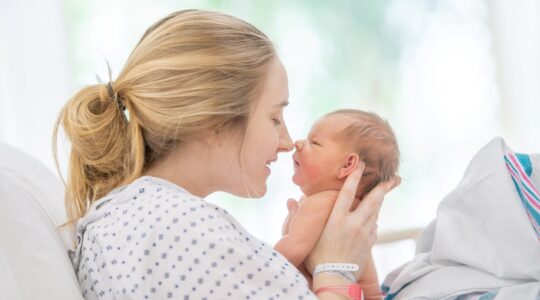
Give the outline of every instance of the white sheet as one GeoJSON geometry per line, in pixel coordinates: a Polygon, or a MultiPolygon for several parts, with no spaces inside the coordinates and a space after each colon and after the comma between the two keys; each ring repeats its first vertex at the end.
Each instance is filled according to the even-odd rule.
{"type": "MultiPolygon", "coordinates": [[[[387,299],[440,299],[449,298],[469,292],[499,289],[494,299],[535,299],[540,293],[540,244],[505,165],[504,154],[511,151],[501,138],[495,138],[476,154],[469,165],[461,182],[441,203],[437,212],[437,218],[427,227],[418,240],[417,254],[413,260],[387,277],[384,284],[390,288],[387,299]]],[[[533,156],[533,170],[540,169],[539,156],[533,156]]],[[[536,170],[532,178],[536,187],[540,187],[540,178],[536,170]]]]}

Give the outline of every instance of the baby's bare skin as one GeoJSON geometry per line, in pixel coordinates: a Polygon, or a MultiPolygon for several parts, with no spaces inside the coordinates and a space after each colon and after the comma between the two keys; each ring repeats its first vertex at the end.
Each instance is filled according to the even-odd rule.
{"type": "MultiPolygon", "coordinates": [[[[293,182],[299,186],[306,197],[298,203],[294,202],[283,227],[283,235],[274,248],[281,253],[302,272],[311,286],[312,281],[311,270],[306,270],[303,262],[318,240],[330,215],[339,191],[348,175],[352,173],[362,161],[355,148],[339,135],[355,121],[350,117],[337,114],[331,115],[320,118],[313,126],[307,139],[295,142],[293,182]],[[329,193],[333,197],[328,197],[329,193]]],[[[358,282],[364,290],[365,299],[378,299],[382,297],[374,264],[371,256],[358,282]]],[[[357,190],[355,200],[352,205],[351,210],[357,206],[370,187],[374,186],[377,172],[373,166],[366,165],[364,173],[357,190]]]]}

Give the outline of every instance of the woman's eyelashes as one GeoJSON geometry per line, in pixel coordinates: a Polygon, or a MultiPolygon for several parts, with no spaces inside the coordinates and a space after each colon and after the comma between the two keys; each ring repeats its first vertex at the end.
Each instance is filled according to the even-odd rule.
{"type": "Polygon", "coordinates": [[[281,118],[272,118],[272,122],[273,122],[275,126],[280,126],[282,123],[280,119],[281,118]]]}

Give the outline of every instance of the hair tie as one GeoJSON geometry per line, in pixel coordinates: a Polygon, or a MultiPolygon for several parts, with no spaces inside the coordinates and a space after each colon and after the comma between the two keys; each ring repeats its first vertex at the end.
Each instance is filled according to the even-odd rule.
{"type": "Polygon", "coordinates": [[[124,102],[118,95],[118,94],[113,87],[113,82],[109,81],[107,85],[108,94],[113,100],[117,105],[119,109],[123,114],[127,121],[129,122],[129,111],[124,103],[124,102]]]}

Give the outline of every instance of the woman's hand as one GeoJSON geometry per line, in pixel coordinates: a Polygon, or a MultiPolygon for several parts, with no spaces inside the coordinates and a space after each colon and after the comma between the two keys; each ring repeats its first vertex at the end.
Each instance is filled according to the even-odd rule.
{"type": "Polygon", "coordinates": [[[362,272],[376,238],[377,219],[385,194],[399,184],[400,180],[398,177],[388,182],[378,184],[360,203],[355,210],[351,211],[351,206],[355,197],[357,188],[364,170],[365,164],[361,163],[356,171],[350,174],[346,180],[337,198],[332,211],[323,231],[316,245],[305,261],[306,267],[311,274],[316,265],[322,263],[353,263],[358,264],[361,268],[356,272],[357,278],[362,272]]]}

